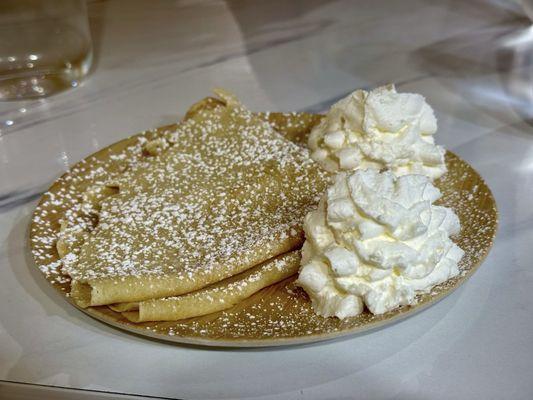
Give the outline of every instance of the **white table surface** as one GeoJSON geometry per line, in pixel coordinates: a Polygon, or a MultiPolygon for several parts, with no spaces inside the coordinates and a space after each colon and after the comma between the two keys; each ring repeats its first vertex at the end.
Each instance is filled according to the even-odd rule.
{"type": "MultiPolygon", "coordinates": [[[[510,1],[370,1],[179,1],[94,1],[89,6],[97,58],[93,73],[81,87],[42,101],[0,103],[0,379],[13,382],[175,398],[338,399],[533,399],[533,171],[532,80],[533,28],[510,1]],[[71,307],[45,283],[31,262],[26,239],[29,218],[39,193],[75,161],[129,134],[177,120],[191,103],[209,94],[211,88],[219,85],[236,92],[249,107],[259,110],[322,110],[353,89],[397,81],[399,90],[423,93],[435,109],[439,122],[438,141],[468,161],[481,173],[495,194],[500,213],[500,226],[495,246],[480,270],[456,293],[422,313],[387,328],[346,339],[308,346],[257,350],[210,349],[171,345],[134,336],[101,324],[71,307]]],[[[18,385],[2,384],[0,397],[14,395],[18,385]]],[[[55,389],[30,387],[44,397],[55,389]]]]}

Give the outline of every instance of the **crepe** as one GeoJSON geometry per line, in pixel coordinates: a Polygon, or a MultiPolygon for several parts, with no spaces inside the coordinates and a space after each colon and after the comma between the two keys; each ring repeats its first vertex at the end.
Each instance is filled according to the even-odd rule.
{"type": "MultiPolygon", "coordinates": [[[[323,119],[324,115],[298,112],[281,113],[277,112],[273,113],[269,112],[260,112],[255,114],[260,119],[268,123],[276,132],[280,134],[286,139],[302,147],[307,148],[308,138],[312,129],[323,119]]],[[[224,106],[224,102],[220,99],[212,97],[207,97],[192,105],[185,115],[185,120],[195,116],[200,112],[207,112],[218,107],[224,106]]]]}
{"type": "Polygon", "coordinates": [[[129,303],[189,293],[247,270],[274,257],[300,247],[303,241],[302,222],[307,212],[314,207],[326,186],[327,176],[310,158],[307,151],[283,138],[261,119],[244,108],[235,98],[222,94],[222,98],[214,101],[211,108],[194,107],[175,131],[146,146],[147,157],[132,165],[112,182],[105,182],[102,187],[114,190],[92,190],[101,194],[93,203],[90,195],[86,203],[98,220],[93,229],[80,235],[77,227],[67,226],[64,231],[74,233],[61,240],[61,244],[70,243],[63,251],[64,270],[72,277],[71,296],[81,307],[119,303],[129,303]]]}
{"type": "MultiPolygon", "coordinates": [[[[170,298],[152,299],[141,302],[120,303],[109,305],[112,310],[121,313],[132,322],[139,322],[161,320],[175,320],[200,316],[229,308],[265,287],[278,282],[298,272],[299,260],[299,252],[291,252],[281,256],[277,257],[249,270],[192,293],[170,298]],[[252,278],[253,283],[248,282],[252,278]]],[[[298,114],[298,119],[294,118],[294,113],[285,114],[277,113],[258,113],[258,117],[269,123],[271,127],[288,139],[298,144],[305,146],[307,142],[307,137],[312,126],[319,122],[322,116],[311,114],[298,114]]],[[[202,100],[192,106],[186,114],[185,119],[192,118],[200,112],[209,111],[225,105],[220,99],[210,97],[202,100]]],[[[149,154],[157,155],[166,148],[166,141],[163,136],[147,143],[144,147],[149,154]]]]}
{"type": "MultiPolygon", "coordinates": [[[[109,305],[112,310],[121,313],[132,322],[139,322],[165,320],[175,320],[200,316],[229,308],[267,286],[274,284],[298,272],[300,256],[298,252],[289,252],[239,274],[192,293],[168,298],[152,299],[141,302],[120,303],[109,305]]],[[[257,116],[270,124],[273,129],[295,143],[305,146],[307,142],[307,137],[312,126],[319,122],[322,116],[311,114],[299,114],[297,120],[294,113],[285,114],[277,113],[258,113],[257,116]]],[[[208,97],[191,106],[184,119],[192,118],[200,112],[208,111],[224,106],[224,102],[216,98],[208,97]]],[[[167,139],[163,136],[146,143],[144,147],[145,151],[152,155],[157,155],[166,149],[167,139]]]]}
{"type": "Polygon", "coordinates": [[[197,291],[179,296],[160,299],[145,300],[139,303],[123,303],[117,306],[110,306],[113,310],[122,312],[123,316],[132,322],[161,321],[175,320],[201,316],[230,308],[251,296],[260,290],[275,283],[279,282],[297,273],[300,261],[299,251],[292,251],[261,264],[242,273],[221,281],[197,291]]]}

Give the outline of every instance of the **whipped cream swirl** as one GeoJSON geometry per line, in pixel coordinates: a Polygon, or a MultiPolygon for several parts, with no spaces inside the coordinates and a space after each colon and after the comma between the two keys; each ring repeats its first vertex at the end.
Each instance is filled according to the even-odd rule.
{"type": "Polygon", "coordinates": [[[444,157],[445,151],[441,146],[435,145],[433,135],[437,129],[437,122],[432,109],[421,95],[409,93],[397,93],[393,84],[369,91],[358,90],[333,105],[321,122],[311,131],[308,144],[313,158],[329,171],[364,169],[389,169],[397,175],[420,174],[436,179],[446,172],[444,157]]]}
{"type": "Polygon", "coordinates": [[[463,254],[462,250],[450,240],[450,236],[458,233],[460,229],[459,219],[451,209],[433,204],[442,194],[434,187],[428,177],[420,175],[408,175],[397,177],[389,171],[381,173],[373,169],[338,174],[334,183],[320,201],[318,209],[309,213],[305,220],[304,227],[306,238],[302,253],[302,266],[297,282],[309,295],[316,313],[325,317],[334,316],[341,318],[357,315],[363,311],[364,305],[374,314],[382,314],[401,305],[415,304],[417,293],[430,291],[434,287],[459,273],[458,264],[463,254]]]}

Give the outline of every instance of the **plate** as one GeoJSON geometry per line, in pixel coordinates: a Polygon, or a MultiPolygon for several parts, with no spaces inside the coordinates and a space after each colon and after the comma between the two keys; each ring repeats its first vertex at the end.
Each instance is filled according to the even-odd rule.
{"type": "MultiPolygon", "coordinates": [[[[303,290],[295,286],[293,277],[264,289],[229,310],[180,321],[132,323],[107,307],[91,307],[79,310],[101,321],[126,331],[149,337],[172,342],[212,346],[255,347],[310,343],[358,333],[390,324],[422,310],[444,298],[465,282],[477,269],[490,250],[496,233],[498,216],[494,198],[490,190],[481,177],[469,164],[450,152],[446,153],[448,173],[434,183],[444,194],[438,203],[454,209],[461,222],[461,234],[453,240],[466,252],[459,266],[461,274],[436,287],[430,293],[418,295],[416,305],[402,307],[381,315],[373,315],[366,311],[359,316],[342,320],[334,318],[323,318],[314,314],[309,299],[303,290]]],[[[91,183],[121,172],[125,162],[142,156],[142,143],[175,129],[175,125],[168,125],[133,136],[116,143],[86,158],[57,180],[42,197],[33,214],[30,229],[30,243],[34,260],[46,279],[68,302],[77,307],[69,297],[70,285],[69,278],[61,274],[61,265],[55,246],[55,240],[60,228],[60,218],[67,209],[79,204],[81,194],[91,183]]],[[[272,113],[263,115],[277,129],[296,142],[303,143],[310,129],[321,117],[315,115],[272,113]]]]}

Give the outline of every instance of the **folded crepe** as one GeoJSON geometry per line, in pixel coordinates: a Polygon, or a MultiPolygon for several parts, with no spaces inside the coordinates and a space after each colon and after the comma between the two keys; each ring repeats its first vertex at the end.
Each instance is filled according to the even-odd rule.
{"type": "Polygon", "coordinates": [[[296,250],[279,256],[239,274],[218,282],[200,290],[179,296],[148,300],[137,303],[121,303],[117,305],[111,305],[110,308],[119,312],[130,321],[135,322],[176,320],[201,316],[230,308],[248,298],[260,290],[275,283],[279,282],[297,273],[300,262],[300,252],[296,250]]]}
{"type": "MultiPolygon", "coordinates": [[[[221,92],[221,98],[208,106],[192,108],[183,122],[177,125],[175,131],[145,145],[147,156],[129,166],[127,170],[113,181],[91,188],[85,200],[98,215],[96,226],[88,232],[66,227],[58,245],[66,273],[71,276],[71,297],[82,307],[120,303],[132,303],[190,293],[248,270],[289,251],[300,247],[303,241],[302,222],[307,212],[314,207],[326,186],[327,176],[309,157],[307,150],[285,139],[261,118],[248,111],[233,97],[221,92]]],[[[140,306],[131,319],[141,318],[140,306]]],[[[153,300],[172,304],[168,300],[153,300]]]]}

